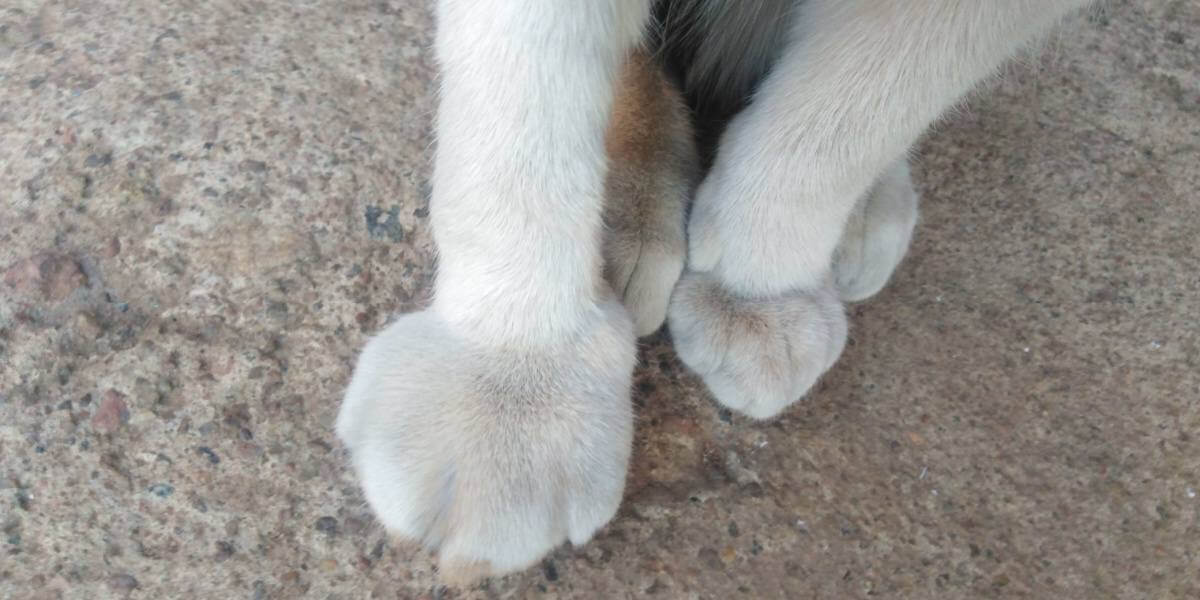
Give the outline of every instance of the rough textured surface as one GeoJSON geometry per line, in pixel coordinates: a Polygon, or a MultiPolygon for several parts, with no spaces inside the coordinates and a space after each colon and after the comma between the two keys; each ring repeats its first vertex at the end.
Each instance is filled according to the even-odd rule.
{"type": "Polygon", "coordinates": [[[309,2],[8,0],[0,13],[0,598],[364,598],[632,598],[983,597],[1200,598],[1200,250],[1200,0],[1125,0],[1068,28],[1054,45],[941,126],[917,149],[925,212],[912,253],[882,296],[852,309],[852,338],[846,354],[810,399],[773,424],[757,425],[718,411],[660,337],[646,344],[637,380],[638,434],[625,505],[619,517],[588,547],[559,550],[539,568],[468,590],[438,589],[428,555],[383,537],[366,510],[330,428],[354,355],[391,314],[418,306],[428,287],[432,261],[425,202],[433,81],[429,9],[417,0],[309,2]]]}

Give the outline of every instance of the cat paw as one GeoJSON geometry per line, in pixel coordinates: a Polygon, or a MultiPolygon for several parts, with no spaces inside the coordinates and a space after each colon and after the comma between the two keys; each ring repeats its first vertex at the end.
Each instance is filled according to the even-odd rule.
{"type": "Polygon", "coordinates": [[[681,208],[677,219],[644,222],[629,226],[619,224],[611,225],[604,245],[605,277],[629,312],[633,321],[635,336],[640,337],[655,333],[665,321],[671,294],[683,271],[686,255],[686,244],[683,228],[683,212],[681,208]]]}
{"type": "Polygon", "coordinates": [[[637,337],[648,335],[659,329],[665,320],[671,293],[683,270],[687,251],[685,220],[688,200],[699,173],[699,158],[696,152],[687,108],[677,89],[667,80],[654,60],[643,52],[635,52],[626,64],[616,89],[612,118],[606,138],[606,148],[610,163],[606,181],[604,218],[606,226],[604,245],[605,276],[631,314],[637,337]]]}
{"type": "Polygon", "coordinates": [[[790,292],[772,297],[758,298],[744,297],[728,291],[710,273],[689,271],[683,275],[673,294],[668,320],[675,348],[682,361],[700,376],[719,404],[757,419],[771,419],[803,396],[842,353],[847,334],[847,320],[832,284],[810,292],[790,292]]]}
{"type": "Polygon", "coordinates": [[[596,308],[591,322],[553,348],[482,347],[450,326],[432,310],[405,315],[369,342],[358,361],[337,420],[337,434],[350,451],[355,470],[369,505],[389,533],[419,542],[438,555],[440,574],[453,583],[527,568],[565,540],[582,545],[615,514],[620,502],[631,448],[632,422],[629,391],[636,348],[627,314],[613,299],[596,308]]]}
{"type": "Polygon", "coordinates": [[[918,218],[918,196],[914,189],[907,162],[901,159],[879,178],[871,190],[858,201],[850,217],[834,256],[833,269],[834,279],[840,298],[847,302],[862,301],[878,293],[886,284],[906,253],[918,218]]]}

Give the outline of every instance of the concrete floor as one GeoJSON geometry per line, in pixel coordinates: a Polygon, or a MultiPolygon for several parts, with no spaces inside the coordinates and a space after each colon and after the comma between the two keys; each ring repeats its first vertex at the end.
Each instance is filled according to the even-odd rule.
{"type": "Polygon", "coordinates": [[[649,594],[664,598],[1200,598],[1200,76],[1200,0],[1115,0],[1104,14],[1078,19],[1051,45],[937,128],[917,149],[923,216],[914,248],[887,291],[852,310],[852,339],[843,358],[809,399],[774,423],[762,425],[720,412],[675,358],[665,336],[646,343],[637,377],[638,437],[623,511],[591,544],[558,550],[538,568],[467,590],[440,589],[426,553],[383,536],[367,510],[330,427],[356,352],[390,315],[419,306],[429,287],[432,259],[426,204],[432,99],[431,15],[419,0],[199,1],[6,0],[0,14],[0,598],[631,598],[649,594]]]}

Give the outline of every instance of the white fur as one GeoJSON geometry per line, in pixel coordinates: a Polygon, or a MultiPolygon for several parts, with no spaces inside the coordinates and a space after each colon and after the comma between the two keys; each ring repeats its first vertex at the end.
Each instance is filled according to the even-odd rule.
{"type": "Polygon", "coordinates": [[[581,545],[612,517],[620,503],[632,437],[632,417],[629,397],[630,375],[635,361],[631,325],[623,308],[611,298],[597,317],[557,345],[534,349],[486,347],[459,335],[433,310],[405,315],[368,343],[360,359],[338,417],[337,433],[350,450],[368,502],[388,532],[418,541],[438,552],[443,571],[448,577],[499,574],[529,566],[566,539],[581,545]]]}
{"type": "Polygon", "coordinates": [[[843,309],[831,282],[815,290],[791,292],[770,298],[747,298],[729,291],[708,272],[688,272],[680,281],[672,298],[668,321],[677,353],[683,362],[700,375],[719,403],[757,419],[771,419],[803,395],[836,360],[842,351],[847,335],[847,324],[843,309]]]}
{"type": "Polygon", "coordinates": [[[610,114],[617,71],[628,52],[641,38],[649,9],[648,0],[506,0],[502,2],[439,1],[436,52],[441,69],[441,99],[436,124],[437,141],[430,220],[440,253],[434,307],[454,327],[485,343],[554,343],[573,332],[595,307],[601,292],[601,217],[606,160],[604,134],[610,114]]]}
{"type": "MultiPolygon", "coordinates": [[[[439,551],[444,572],[501,573],[527,566],[564,539],[582,544],[614,514],[620,499],[633,430],[628,394],[634,359],[633,325],[601,277],[601,214],[605,175],[604,135],[617,67],[641,35],[649,0],[439,0],[436,53],[443,72],[431,209],[433,234],[441,252],[433,307],[401,318],[365,348],[338,417],[337,433],[350,449],[368,501],[386,528],[439,551]]],[[[809,0],[802,5],[792,42],[750,106],[726,131],[714,168],[699,190],[689,228],[689,269],[671,298],[670,321],[682,359],[702,374],[720,402],[759,418],[772,417],[803,394],[842,351],[846,326],[830,267],[852,207],[889,162],[902,154],[924,128],[1016,49],[1083,0],[809,0]]],[[[648,274],[670,277],[672,269],[655,269],[648,274]]]]}
{"type": "Polygon", "coordinates": [[[833,269],[835,283],[842,301],[853,302],[862,301],[878,293],[884,286],[907,251],[918,216],[918,197],[913,187],[907,161],[902,159],[889,166],[868,193],[858,200],[850,216],[834,256],[833,269]]]}
{"type": "Polygon", "coordinates": [[[732,121],[720,144],[714,167],[697,192],[695,214],[689,226],[691,269],[711,271],[730,288],[755,297],[817,287],[829,271],[850,210],[886,166],[904,153],[928,125],[1025,44],[1042,33],[1072,8],[1088,3],[1084,0],[810,0],[799,6],[792,42],[747,109],[732,121]]]}
{"type": "MultiPolygon", "coordinates": [[[[703,272],[720,285],[708,288],[718,297],[738,298],[723,314],[710,308],[720,303],[699,303],[678,292],[669,312],[673,332],[679,322],[699,331],[715,331],[746,304],[783,302],[796,296],[825,297],[832,291],[833,260],[852,210],[886,166],[900,157],[930,123],[1025,44],[1045,31],[1069,10],[1087,4],[1087,0],[809,0],[799,7],[793,39],[747,109],[733,119],[722,138],[714,166],[698,190],[689,224],[689,270],[703,272]],[[707,329],[695,323],[711,319],[707,329]]],[[[724,390],[713,389],[712,365],[695,357],[719,353],[719,346],[762,345],[767,336],[788,335],[790,345],[808,348],[842,348],[823,322],[825,311],[806,313],[814,322],[791,324],[787,333],[768,333],[744,327],[741,334],[706,334],[687,343],[705,348],[705,353],[680,347],[683,361],[703,375],[718,398],[751,398],[790,379],[776,372],[784,366],[761,353],[728,352],[724,370],[742,375],[722,379],[724,390]]],[[[813,364],[797,367],[791,380],[813,382],[812,369],[832,364],[815,359],[813,364]]],[[[875,258],[893,264],[860,267],[859,272],[890,273],[899,257],[886,254],[875,258]]],[[[846,290],[848,297],[862,296],[874,286],[855,284],[846,290]]],[[[800,389],[788,402],[798,400],[805,391],[800,389]]]]}
{"type": "Polygon", "coordinates": [[[368,501],[387,530],[418,541],[439,553],[443,574],[471,576],[502,573],[527,566],[564,540],[582,544],[614,514],[621,497],[631,443],[632,419],[628,393],[636,354],[631,322],[601,277],[602,200],[605,175],[604,133],[612,101],[614,77],[629,48],[639,41],[649,8],[647,0],[506,0],[502,2],[439,1],[436,50],[442,77],[431,212],[433,233],[440,251],[434,304],[428,310],[404,316],[366,346],[338,417],[338,435],[350,449],[368,501]]]}
{"type": "Polygon", "coordinates": [[[678,244],[661,244],[629,239],[609,243],[606,252],[609,278],[633,319],[635,336],[642,337],[655,333],[665,321],[672,292],[684,269],[686,251],[681,224],[678,244]]]}

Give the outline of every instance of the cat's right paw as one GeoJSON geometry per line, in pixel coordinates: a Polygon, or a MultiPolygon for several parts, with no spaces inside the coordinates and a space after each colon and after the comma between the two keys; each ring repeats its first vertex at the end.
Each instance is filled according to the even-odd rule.
{"type": "Polygon", "coordinates": [[[388,532],[416,541],[438,554],[441,575],[452,583],[524,569],[565,540],[582,545],[614,515],[620,503],[632,440],[632,418],[629,390],[635,359],[635,344],[627,314],[614,299],[597,306],[586,325],[554,347],[484,347],[457,332],[432,310],[405,315],[371,340],[360,357],[338,417],[337,434],[351,452],[352,461],[367,501],[388,532]]]}
{"type": "Polygon", "coordinates": [[[771,297],[756,298],[741,296],[728,290],[708,272],[686,272],[677,286],[670,306],[669,325],[675,347],[680,359],[702,378],[710,391],[720,404],[756,419],[767,419],[775,416],[804,395],[824,372],[834,364],[841,353],[847,336],[847,323],[842,306],[830,284],[813,291],[794,291],[771,297]]]}

